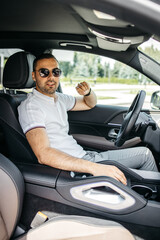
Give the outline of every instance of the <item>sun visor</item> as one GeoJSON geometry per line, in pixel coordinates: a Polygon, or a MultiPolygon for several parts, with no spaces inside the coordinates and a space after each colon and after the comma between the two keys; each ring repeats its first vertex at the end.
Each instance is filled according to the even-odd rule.
{"type": "Polygon", "coordinates": [[[118,44],[113,42],[102,39],[97,37],[97,39],[96,37],[99,48],[106,49],[104,50],[117,51],[126,51],[130,45],[130,43],[122,44],[118,43],[118,44]]]}
{"type": "Polygon", "coordinates": [[[106,50],[117,51],[125,51],[132,45],[138,45],[144,42],[144,36],[135,36],[137,37],[131,36],[121,36],[105,32],[105,33],[94,28],[95,29],[88,27],[89,31],[94,35],[96,36],[97,43],[100,49],[101,48],[106,50]]]}
{"type": "Polygon", "coordinates": [[[123,38],[123,41],[120,42],[116,41],[115,42],[110,39],[103,39],[99,37],[96,37],[97,43],[100,49],[101,48],[105,50],[116,51],[125,51],[132,45],[137,44],[141,44],[139,43],[143,42],[144,38],[145,37],[141,36],[137,38],[135,38],[133,37],[129,39],[130,38],[123,38]]]}

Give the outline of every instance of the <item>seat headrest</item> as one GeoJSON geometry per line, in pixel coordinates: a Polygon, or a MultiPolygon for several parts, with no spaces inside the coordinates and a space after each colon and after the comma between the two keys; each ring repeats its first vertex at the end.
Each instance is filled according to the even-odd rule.
{"type": "Polygon", "coordinates": [[[5,88],[18,89],[31,88],[35,86],[35,82],[33,81],[32,76],[33,62],[35,58],[36,57],[31,54],[26,52],[18,52],[10,56],[5,65],[3,75],[3,85],[5,88]]]}

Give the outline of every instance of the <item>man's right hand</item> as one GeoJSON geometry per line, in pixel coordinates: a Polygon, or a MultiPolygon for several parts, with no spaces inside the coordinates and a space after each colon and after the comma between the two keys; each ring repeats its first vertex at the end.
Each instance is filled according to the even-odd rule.
{"type": "Polygon", "coordinates": [[[95,176],[108,176],[113,178],[121,182],[126,185],[127,183],[126,177],[125,176],[122,171],[117,168],[117,167],[110,165],[98,164],[97,162],[95,169],[94,167],[94,171],[91,173],[95,176]]]}

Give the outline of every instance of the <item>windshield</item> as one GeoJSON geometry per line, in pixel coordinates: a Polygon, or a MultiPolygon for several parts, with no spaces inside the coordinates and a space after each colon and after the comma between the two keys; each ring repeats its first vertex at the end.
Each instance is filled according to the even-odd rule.
{"type": "Polygon", "coordinates": [[[159,63],[160,63],[160,42],[156,40],[155,40],[152,38],[150,38],[150,39],[142,44],[138,47],[139,50],[147,55],[152,58],[159,63]]]}

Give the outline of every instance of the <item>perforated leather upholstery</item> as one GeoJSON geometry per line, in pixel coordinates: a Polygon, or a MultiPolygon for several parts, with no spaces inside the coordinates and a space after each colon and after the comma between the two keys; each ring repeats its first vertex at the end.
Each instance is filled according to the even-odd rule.
{"type": "Polygon", "coordinates": [[[6,238],[11,236],[19,220],[21,212],[23,200],[24,190],[24,181],[22,176],[20,172],[14,164],[1,154],[0,155],[0,215],[1,217],[0,222],[1,220],[0,229],[0,240],[4,238],[2,238],[6,233],[6,238]]]}

